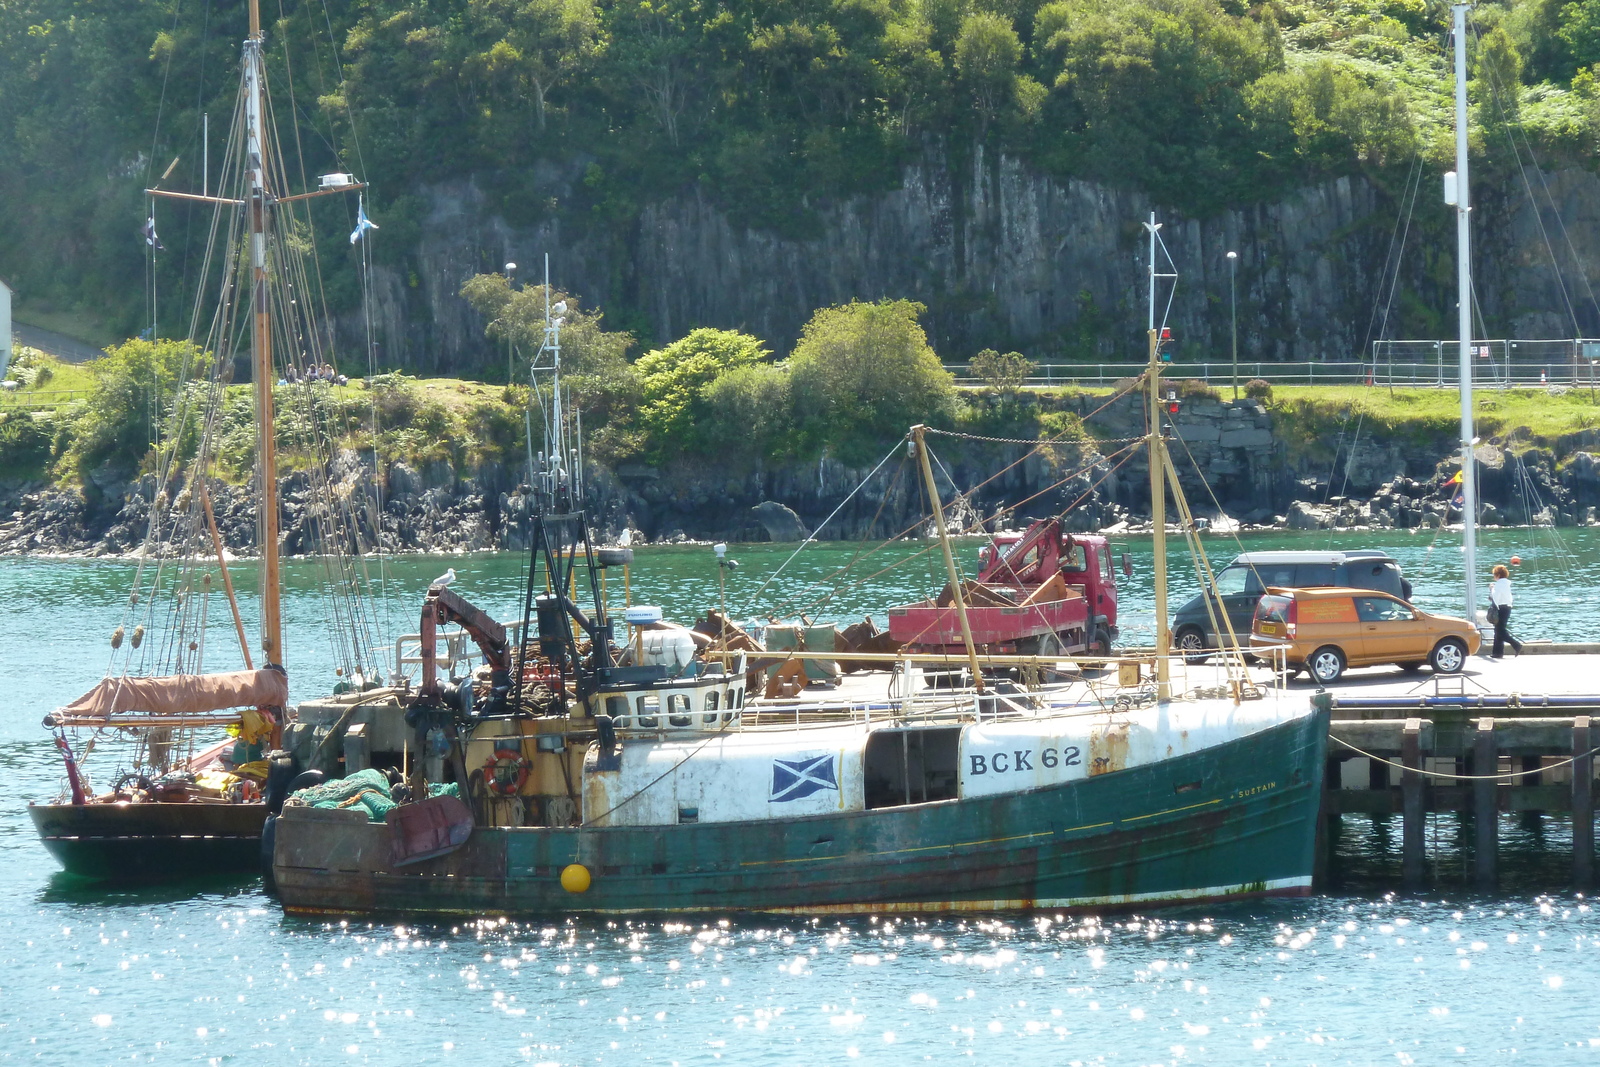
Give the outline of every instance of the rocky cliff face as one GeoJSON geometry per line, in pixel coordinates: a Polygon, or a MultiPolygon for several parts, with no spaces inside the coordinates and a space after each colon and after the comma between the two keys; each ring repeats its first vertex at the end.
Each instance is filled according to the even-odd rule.
{"type": "MultiPolygon", "coordinates": [[[[1389,304],[1399,208],[1387,191],[1359,176],[1308,185],[1279,199],[1202,219],[1185,217],[1135,192],[1041,176],[1014,158],[975,156],[959,170],[932,148],[904,170],[896,190],[815,206],[814,234],[802,240],[736,224],[697,186],[649,203],[626,232],[569,221],[560,212],[579,186],[582,165],[540,171],[537,185],[559,207],[544,223],[518,228],[496,215],[471,180],[425,189],[426,212],[406,270],[380,269],[375,280],[380,359],[425,372],[492,360],[479,320],[457,293],[466,277],[516,261],[523,279],[538,279],[544,252],[551,256],[553,281],[623,321],[648,324],[646,344],[676,338],[695,326],[741,327],[786,348],[815,309],[854,298],[907,297],[927,303],[930,335],[943,356],[959,360],[984,347],[1016,347],[1038,360],[1075,356],[1117,361],[1143,358],[1147,240],[1140,223],[1154,210],[1180,278],[1171,318],[1184,359],[1224,358],[1230,346],[1229,250],[1237,251],[1239,349],[1245,360],[1346,360],[1376,337],[1429,337],[1454,331],[1453,225],[1425,181],[1399,257],[1399,292],[1412,298],[1389,304]]],[[[1484,184],[1475,221],[1475,254],[1481,309],[1492,336],[1569,337],[1600,333],[1600,311],[1584,280],[1600,268],[1600,177],[1570,170],[1530,176],[1537,207],[1516,175],[1484,184]]]]}
{"type": "MultiPolygon", "coordinates": [[[[1256,400],[1229,402],[1193,394],[1172,419],[1171,453],[1194,515],[1266,527],[1304,529],[1438,526],[1454,519],[1446,478],[1456,470],[1454,440],[1372,431],[1336,434],[1312,448],[1256,400]]],[[[698,460],[591,470],[588,509],[599,537],[640,541],[837,539],[866,541],[928,533],[919,474],[896,444],[878,469],[853,469],[829,459],[768,469],[698,460]]],[[[381,545],[388,551],[448,552],[527,548],[532,524],[531,498],[515,472],[495,463],[462,471],[442,461],[416,468],[399,461],[378,472],[369,457],[345,450],[322,472],[296,471],[281,479],[283,552],[316,555],[331,543],[381,545]]],[[[972,492],[951,510],[955,527],[1022,525],[1030,518],[1064,514],[1071,530],[1126,530],[1149,522],[1149,468],[1140,442],[1145,416],[1140,398],[1024,397],[1013,403],[1046,403],[1094,418],[1099,444],[1062,444],[1041,455],[1023,445],[950,434],[931,438],[941,462],[940,492],[947,504],[956,499],[955,486],[972,492]]],[[[129,482],[99,471],[82,490],[0,484],[0,553],[122,555],[142,548],[153,503],[167,493],[183,504],[181,481],[162,488],[150,474],[129,482]]],[[[1530,449],[1491,439],[1475,451],[1484,524],[1594,524],[1600,499],[1600,430],[1591,430],[1530,449]]],[[[256,498],[250,487],[215,484],[211,491],[219,529],[228,549],[239,556],[256,553],[256,498]]]]}

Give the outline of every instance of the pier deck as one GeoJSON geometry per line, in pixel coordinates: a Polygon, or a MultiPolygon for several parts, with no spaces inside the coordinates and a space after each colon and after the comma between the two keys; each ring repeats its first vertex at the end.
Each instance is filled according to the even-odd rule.
{"type": "MultiPolygon", "coordinates": [[[[1496,661],[1474,656],[1460,676],[1440,676],[1385,667],[1354,670],[1328,689],[1333,701],[1322,819],[1323,847],[1319,850],[1320,872],[1325,877],[1338,860],[1332,849],[1331,821],[1346,815],[1401,816],[1401,883],[1408,890],[1419,891],[1434,883],[1426,851],[1428,815],[1450,811],[1471,815],[1470,878],[1472,888],[1491,892],[1498,884],[1499,815],[1514,812],[1570,816],[1573,847],[1571,877],[1573,887],[1584,891],[1594,884],[1594,750],[1600,739],[1592,717],[1600,717],[1600,656],[1544,650],[1496,661]]],[[[1286,691],[1314,694],[1319,687],[1304,678],[1290,683],[1286,691]]]]}
{"type": "MultiPolygon", "coordinates": [[[[1471,817],[1470,882],[1475,889],[1491,891],[1498,882],[1499,815],[1512,812],[1571,819],[1573,847],[1571,882],[1576,889],[1594,885],[1594,751],[1600,741],[1600,646],[1577,646],[1584,651],[1532,646],[1524,655],[1496,661],[1477,655],[1459,675],[1436,675],[1427,668],[1410,673],[1393,666],[1353,669],[1326,690],[1333,701],[1319,852],[1319,875],[1337,874],[1333,819],[1401,816],[1401,885],[1421,891],[1437,880],[1426,846],[1429,815],[1461,812],[1471,817]]],[[[890,693],[885,672],[846,675],[831,700],[882,700],[890,693]]],[[[1303,675],[1280,686],[1266,667],[1255,666],[1250,673],[1274,700],[1308,701],[1322,688],[1303,675]]],[[[1217,685],[1226,676],[1216,664],[1186,665],[1174,662],[1173,692],[1217,685]]],[[[1085,676],[1092,686],[1111,685],[1115,671],[1089,671],[1085,676]]]]}

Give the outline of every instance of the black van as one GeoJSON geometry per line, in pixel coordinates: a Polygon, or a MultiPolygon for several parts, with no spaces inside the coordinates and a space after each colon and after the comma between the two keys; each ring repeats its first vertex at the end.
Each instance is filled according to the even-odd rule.
{"type": "MultiPolygon", "coordinates": [[[[1403,578],[1397,561],[1379,549],[1347,551],[1296,551],[1254,552],[1241,554],[1215,576],[1218,599],[1230,622],[1235,636],[1248,649],[1253,614],[1260,598],[1269,586],[1297,588],[1340,586],[1378,590],[1411,600],[1411,584],[1403,578]]],[[[1172,621],[1172,647],[1195,663],[1204,659],[1206,650],[1220,647],[1203,594],[1194,597],[1177,611],[1172,621]]]]}

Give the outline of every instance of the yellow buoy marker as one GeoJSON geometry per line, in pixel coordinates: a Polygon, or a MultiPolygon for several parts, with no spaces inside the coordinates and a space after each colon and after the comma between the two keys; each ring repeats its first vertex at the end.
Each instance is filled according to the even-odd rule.
{"type": "Polygon", "coordinates": [[[591,884],[591,873],[584,865],[575,863],[563,868],[560,875],[560,883],[565,890],[571,893],[578,894],[587,891],[591,884]]]}

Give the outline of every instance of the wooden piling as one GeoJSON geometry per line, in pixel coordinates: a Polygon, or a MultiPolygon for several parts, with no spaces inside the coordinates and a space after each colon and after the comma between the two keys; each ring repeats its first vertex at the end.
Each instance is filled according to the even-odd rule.
{"type": "Polygon", "coordinates": [[[1593,757],[1589,754],[1592,746],[1590,716],[1576,716],[1572,732],[1572,746],[1574,758],[1572,769],[1572,811],[1573,873],[1575,888],[1586,891],[1592,885],[1594,868],[1593,777],[1593,757]]]}
{"type": "Polygon", "coordinates": [[[1338,811],[1336,803],[1330,803],[1330,796],[1335,795],[1341,786],[1342,762],[1341,757],[1329,755],[1325,760],[1322,798],[1316,828],[1315,850],[1313,861],[1313,886],[1319,888],[1327,886],[1332,857],[1336,848],[1338,811]]]}
{"type": "Polygon", "coordinates": [[[1426,815],[1421,756],[1421,737],[1422,723],[1420,718],[1407,718],[1402,739],[1402,762],[1405,768],[1402,774],[1402,882],[1406,891],[1419,891],[1425,887],[1425,837],[1426,815]]]}
{"type": "Polygon", "coordinates": [[[1493,718],[1485,716],[1478,721],[1473,747],[1475,847],[1475,883],[1478,890],[1484,892],[1494,891],[1497,883],[1498,809],[1498,782],[1489,776],[1498,770],[1498,756],[1493,718]]]}
{"type": "Polygon", "coordinates": [[[1520,784],[1524,786],[1538,786],[1542,784],[1542,755],[1524,755],[1521,759],[1521,769],[1523,773],[1520,784]]]}
{"type": "Polygon", "coordinates": [[[1368,759],[1368,789],[1374,791],[1387,791],[1390,787],[1390,770],[1388,764],[1376,759],[1368,759]]]}

